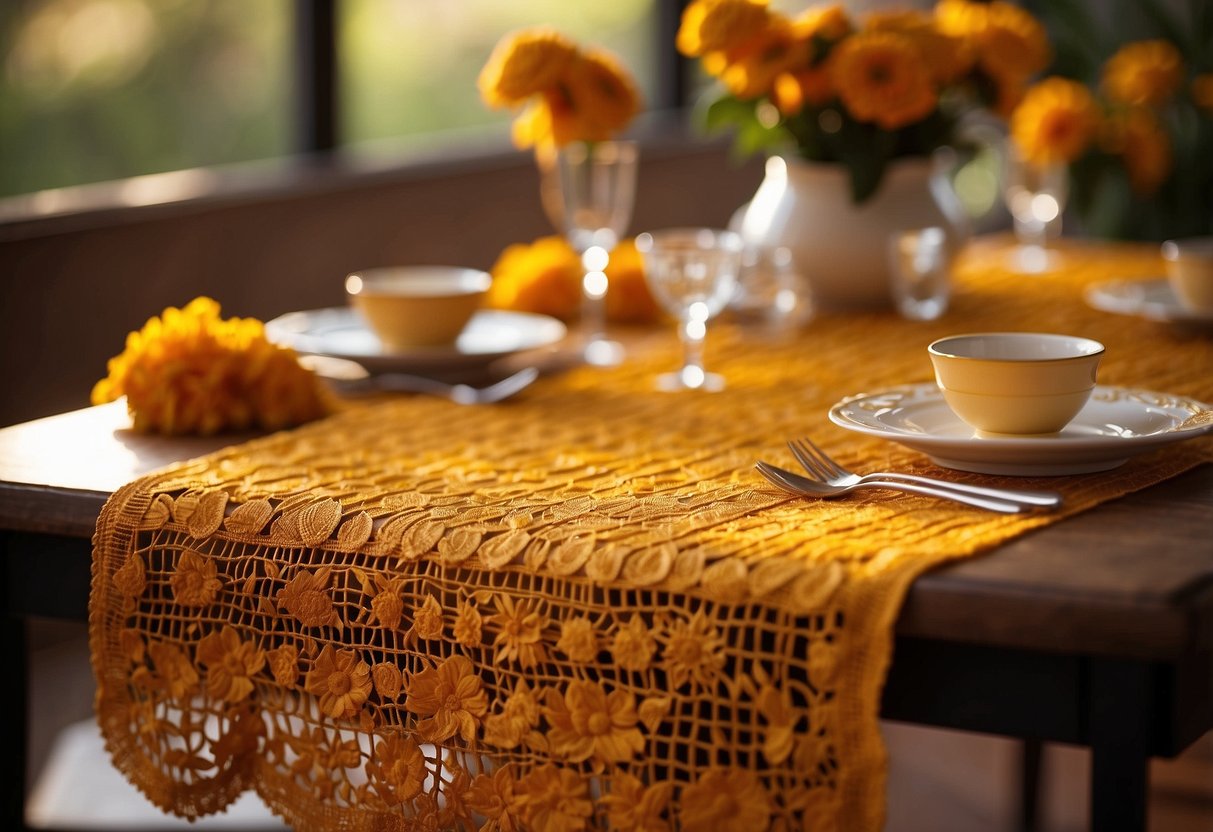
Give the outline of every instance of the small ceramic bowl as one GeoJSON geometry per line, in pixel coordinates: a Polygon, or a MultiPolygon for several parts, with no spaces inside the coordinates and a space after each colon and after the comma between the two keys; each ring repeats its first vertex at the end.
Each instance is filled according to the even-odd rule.
{"type": "Polygon", "coordinates": [[[1213,237],[1195,237],[1166,241],[1162,245],[1162,254],[1166,263],[1167,278],[1177,299],[1184,307],[1197,312],[1213,312],[1213,237]]]}
{"type": "Polygon", "coordinates": [[[943,397],[959,418],[982,434],[1011,435],[1037,435],[1059,432],[1081,411],[1095,386],[1097,369],[1105,346],[1088,338],[1057,334],[1004,332],[957,335],[932,342],[928,350],[943,397]]]}
{"type": "Polygon", "coordinates": [[[401,266],[369,269],[349,274],[345,282],[347,298],[387,349],[398,351],[412,348],[445,346],[453,344],[482,303],[491,283],[491,277],[486,271],[452,266],[401,266]]]}

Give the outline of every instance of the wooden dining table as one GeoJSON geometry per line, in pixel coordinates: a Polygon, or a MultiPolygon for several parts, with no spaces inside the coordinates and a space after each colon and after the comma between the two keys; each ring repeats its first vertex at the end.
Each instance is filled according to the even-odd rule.
{"type": "MultiPolygon", "coordinates": [[[[1091,748],[1091,830],[1146,830],[1150,758],[1175,756],[1213,728],[1213,465],[1200,466],[1012,539],[979,556],[955,560],[919,576],[908,590],[894,625],[895,641],[880,704],[880,718],[1025,739],[1025,824],[1033,822],[1033,752],[1044,741],[1091,748]]],[[[105,500],[126,483],[172,463],[195,458],[248,439],[249,435],[174,438],[135,433],[121,402],[74,411],[0,429],[0,536],[4,551],[5,650],[18,677],[9,689],[22,698],[28,690],[26,624],[32,616],[84,620],[88,616],[93,537],[105,500]]],[[[5,819],[10,828],[21,828],[25,782],[11,778],[5,819]]],[[[5,719],[7,747],[20,751],[27,746],[22,722],[5,719]]]]}

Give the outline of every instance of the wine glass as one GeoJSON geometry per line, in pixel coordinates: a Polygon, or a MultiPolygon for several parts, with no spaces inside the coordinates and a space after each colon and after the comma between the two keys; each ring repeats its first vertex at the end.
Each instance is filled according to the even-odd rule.
{"type": "Polygon", "coordinates": [[[683,364],[680,370],[660,376],[657,381],[658,389],[670,391],[692,389],[714,391],[724,388],[724,377],[704,371],[703,348],[707,321],[723,309],[735,292],[744,247],[742,237],[734,232],[704,228],[674,228],[638,234],[636,244],[643,257],[646,280],[658,302],[677,319],[684,352],[683,364]]]}
{"type": "Polygon", "coordinates": [[[1018,242],[1016,250],[1012,255],[1011,267],[1020,272],[1029,273],[1045,272],[1054,265],[1056,255],[1045,248],[1050,239],[1060,235],[1062,215],[1068,196],[1068,178],[1065,164],[1038,165],[1025,160],[1013,142],[1008,142],[1004,150],[1002,184],[1003,198],[1013,218],[1015,235],[1018,242]]]}
{"type": "Polygon", "coordinates": [[[606,269],[611,254],[630,223],[637,179],[638,146],[632,140],[569,143],[559,150],[554,161],[543,168],[543,202],[551,220],[580,256],[583,268],[581,322],[585,337],[582,357],[587,363],[603,366],[619,364],[623,358],[623,348],[619,343],[608,339],[605,333],[605,297],[608,285],[606,269]]]}

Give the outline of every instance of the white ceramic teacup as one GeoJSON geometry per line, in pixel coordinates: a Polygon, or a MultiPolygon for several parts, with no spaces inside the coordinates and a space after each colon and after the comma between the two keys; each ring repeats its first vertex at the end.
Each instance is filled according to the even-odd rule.
{"type": "Polygon", "coordinates": [[[1041,333],[1003,332],[957,335],[932,342],[928,350],[944,399],[961,420],[982,434],[1036,435],[1059,432],[1076,416],[1088,400],[1095,385],[1097,368],[1105,348],[1099,342],[1082,337],[1041,333]]]}
{"type": "Polygon", "coordinates": [[[1213,236],[1168,240],[1162,244],[1162,254],[1166,263],[1167,278],[1178,301],[1189,310],[1200,312],[1213,312],[1213,236]]]}
{"type": "Polygon", "coordinates": [[[491,283],[491,275],[484,271],[456,266],[398,266],[363,270],[348,275],[345,282],[347,298],[387,349],[404,350],[419,347],[433,347],[453,344],[482,303],[491,283]]]}

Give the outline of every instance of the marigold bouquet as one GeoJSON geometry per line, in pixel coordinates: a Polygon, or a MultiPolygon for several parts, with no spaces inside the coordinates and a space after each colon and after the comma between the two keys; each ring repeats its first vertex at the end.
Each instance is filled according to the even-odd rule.
{"type": "MultiPolygon", "coordinates": [[[[1090,60],[1069,68],[1078,79],[1052,75],[1030,89],[1011,117],[1011,137],[1023,157],[1038,166],[1063,165],[1068,168],[1072,206],[1084,225],[1083,232],[1097,236],[1161,240],[1170,237],[1203,235],[1213,231],[1213,70],[1213,15],[1205,15],[1203,26],[1181,26],[1155,10],[1154,16],[1172,36],[1125,42],[1104,61],[1090,60]]],[[[1098,30],[1090,19],[1070,36],[1091,40],[1098,30]]],[[[1090,54],[1087,47],[1067,54],[1090,54]]]]}
{"type": "Polygon", "coordinates": [[[509,33],[500,40],[479,75],[478,85],[482,99],[489,107],[518,109],[511,132],[518,148],[534,148],[538,155],[550,154],[561,147],[575,141],[591,142],[608,140],[622,131],[641,109],[641,98],[633,79],[616,57],[601,49],[580,47],[565,35],[548,27],[535,27],[509,33]]]}
{"type": "Polygon", "coordinates": [[[842,163],[850,172],[853,201],[862,202],[877,190],[888,163],[900,157],[926,155],[958,141],[958,122],[967,112],[984,107],[1006,116],[1034,76],[1048,64],[1050,51],[1044,28],[1031,14],[1008,2],[979,3],[966,0],[943,0],[930,12],[918,10],[879,11],[853,21],[839,5],[815,6],[792,18],[769,8],[765,0],[695,0],[684,11],[676,43],[683,55],[700,58],[703,69],[719,82],[703,115],[708,130],[733,127],[737,149],[744,154],[763,150],[793,154],[811,161],[842,163]]]}
{"type": "Polygon", "coordinates": [[[221,319],[219,303],[201,296],[180,309],[171,307],[127,336],[124,351],[107,362],[108,375],[96,383],[91,394],[93,404],[103,404],[125,396],[136,431],[170,434],[211,434],[226,430],[287,428],[322,416],[332,408],[330,397],[313,373],[301,366],[294,351],[267,341],[262,322],[249,318],[221,319]]]}

